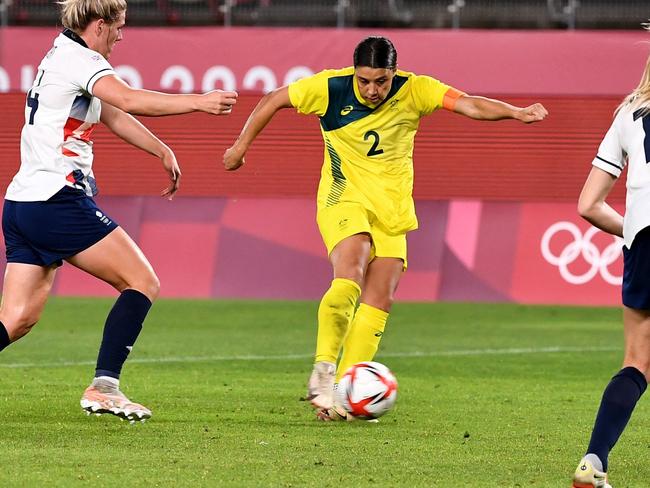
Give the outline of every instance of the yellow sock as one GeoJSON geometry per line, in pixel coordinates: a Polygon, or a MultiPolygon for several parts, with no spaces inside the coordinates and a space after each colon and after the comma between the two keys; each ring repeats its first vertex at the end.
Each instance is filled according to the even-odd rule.
{"type": "Polygon", "coordinates": [[[337,361],[343,340],[348,330],[361,289],[357,283],[347,279],[337,278],[332,281],[331,286],[322,298],[318,312],[318,331],[315,362],[326,361],[334,363],[337,361]]]}
{"type": "Polygon", "coordinates": [[[372,360],[376,354],[386,323],[389,314],[383,310],[361,303],[355,315],[348,334],[345,339],[343,347],[343,353],[337,369],[336,379],[337,383],[347,370],[353,365],[359,362],[372,360]]]}

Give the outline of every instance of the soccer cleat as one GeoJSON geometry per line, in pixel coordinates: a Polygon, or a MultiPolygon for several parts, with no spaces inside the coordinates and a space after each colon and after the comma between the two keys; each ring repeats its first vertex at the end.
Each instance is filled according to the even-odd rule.
{"type": "Polygon", "coordinates": [[[152,416],[152,412],[147,408],[142,405],[130,401],[117,387],[106,382],[98,381],[94,381],[93,384],[86,389],[80,401],[81,408],[86,411],[87,415],[94,414],[98,416],[105,414],[111,414],[128,421],[132,424],[138,421],[143,422],[152,416]]]}
{"type": "Polygon", "coordinates": [[[575,472],[573,479],[573,488],[612,488],[610,484],[607,483],[607,474],[596,469],[591,461],[590,461],[586,455],[580,462],[575,472]]]}
{"type": "MultiPolygon", "coordinates": [[[[316,415],[318,420],[325,421],[346,421],[350,422],[352,421],[361,420],[349,413],[339,404],[335,403],[330,409],[322,409],[318,411],[316,415]]],[[[377,419],[365,419],[366,422],[371,423],[377,423],[380,421],[377,419]]]]}
{"type": "Polygon", "coordinates": [[[327,409],[321,409],[317,411],[316,416],[318,420],[325,421],[352,421],[356,419],[353,416],[344,410],[340,405],[334,404],[331,408],[327,409]]]}
{"type": "Polygon", "coordinates": [[[314,364],[314,367],[308,383],[308,391],[306,399],[310,401],[314,408],[321,410],[332,408],[334,403],[334,384],[336,367],[334,363],[321,361],[314,364]]]}

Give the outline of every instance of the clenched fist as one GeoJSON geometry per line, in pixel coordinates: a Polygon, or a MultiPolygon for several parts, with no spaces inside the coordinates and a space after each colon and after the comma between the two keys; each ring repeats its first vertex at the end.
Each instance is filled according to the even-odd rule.
{"type": "Polygon", "coordinates": [[[238,96],[237,92],[231,91],[214,90],[201,95],[199,103],[199,110],[216,115],[223,115],[230,114],[233,106],[236,102],[238,96]]]}

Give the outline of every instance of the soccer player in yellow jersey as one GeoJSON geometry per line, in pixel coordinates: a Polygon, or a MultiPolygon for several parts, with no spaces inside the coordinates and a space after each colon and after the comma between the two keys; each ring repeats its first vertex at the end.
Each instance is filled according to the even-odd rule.
{"type": "Polygon", "coordinates": [[[418,227],[412,196],[413,178],[413,145],[420,118],[442,107],[477,120],[515,119],[528,123],[542,121],[548,113],[540,103],[522,109],[500,101],[468,95],[428,76],[421,76],[397,69],[397,53],[391,41],[383,37],[369,37],[358,44],[354,52],[354,66],[337,70],[326,70],[278,89],[264,96],[251,114],[235,144],[223,154],[226,170],[235,170],[243,165],[246,152],[255,138],[279,109],[293,107],[303,114],[314,114],[319,117],[325,146],[324,158],[317,200],[317,222],[333,268],[333,281],[321,301],[318,313],[318,333],[314,368],[308,384],[308,397],[323,420],[344,418],[345,414],[334,405],[334,385],[349,367],[358,362],[372,360],[377,350],[402,272],[407,268],[406,234],[418,227]]]}

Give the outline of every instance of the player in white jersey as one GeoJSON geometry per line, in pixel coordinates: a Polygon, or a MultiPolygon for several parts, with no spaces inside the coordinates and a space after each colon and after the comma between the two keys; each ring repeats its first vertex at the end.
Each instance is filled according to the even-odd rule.
{"type": "Polygon", "coordinates": [[[89,413],[110,413],[132,421],[151,417],[149,409],[128,399],[119,389],[119,378],[122,367],[141,329],[144,320],[159,291],[158,278],[142,252],[121,227],[97,207],[92,197],[97,191],[92,170],[93,155],[90,134],[100,121],[123,140],[159,158],[169,178],[169,185],[161,194],[171,199],[178,189],[181,173],[173,152],[130,114],[157,116],[202,111],[217,115],[230,113],[237,96],[235,92],[214,91],[203,95],[173,95],[131,88],[116,75],[108,60],[114,46],[122,37],[126,8],[126,0],[63,0],[61,21],[66,28],[40,63],[35,81],[28,93],[21,139],[21,166],[6,192],[3,214],[3,226],[7,255],[7,264],[0,308],[0,350],[27,334],[40,316],[53,283],[57,267],[65,261],[113,286],[121,293],[106,320],[94,380],[81,397],[81,405],[89,413]]]}
{"type": "Polygon", "coordinates": [[[601,144],[579,199],[579,211],[582,217],[603,231],[624,238],[624,269],[622,293],[625,348],[622,368],[612,379],[604,391],[586,454],[580,462],[574,476],[573,484],[575,488],[609,487],[607,476],[609,453],[623,432],[639,399],[646,389],[650,371],[650,82],[650,59],[649,57],[639,86],[619,106],[613,122],[601,144]],[[626,165],[628,166],[626,208],[624,217],[606,203],[606,198],[626,165]]]}

